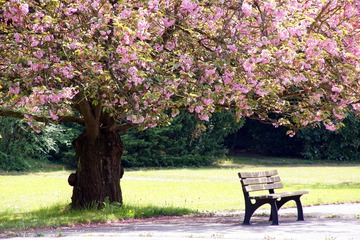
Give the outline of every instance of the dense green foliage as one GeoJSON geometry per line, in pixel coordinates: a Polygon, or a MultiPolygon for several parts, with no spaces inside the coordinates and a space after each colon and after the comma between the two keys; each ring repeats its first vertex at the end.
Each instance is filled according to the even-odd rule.
{"type": "Polygon", "coordinates": [[[251,153],[258,154],[266,156],[287,157],[300,157],[301,155],[303,143],[300,138],[294,137],[290,137],[286,134],[287,128],[281,127],[276,128],[271,125],[262,123],[261,122],[249,119],[246,119],[244,126],[238,131],[230,135],[226,138],[226,146],[234,153],[251,153]]]}
{"type": "Polygon", "coordinates": [[[229,112],[223,112],[221,113],[215,113],[209,122],[200,121],[188,113],[184,113],[177,117],[172,124],[166,127],[153,128],[145,131],[139,132],[135,130],[129,132],[123,136],[126,151],[123,158],[123,163],[125,167],[144,167],[148,166],[152,167],[185,166],[204,166],[209,165],[214,162],[217,158],[224,156],[228,151],[223,144],[224,139],[227,135],[236,131],[243,125],[243,122],[235,122],[233,115],[229,112]]]}
{"type": "Polygon", "coordinates": [[[29,133],[27,127],[21,121],[13,119],[8,119],[0,118],[0,129],[2,138],[0,140],[0,169],[7,170],[14,170],[19,171],[28,170],[32,167],[31,162],[31,158],[36,158],[40,162],[44,160],[44,156],[43,151],[45,146],[39,141],[39,137],[35,134],[29,133]]]}
{"type": "Polygon", "coordinates": [[[49,161],[74,165],[74,155],[71,144],[72,139],[78,134],[80,130],[74,127],[69,127],[62,125],[54,125],[50,124],[44,128],[42,132],[38,133],[31,131],[28,126],[27,123],[21,120],[9,118],[0,118],[0,133],[2,137],[0,140],[0,169],[7,171],[19,171],[34,170],[41,167],[41,165],[49,161]]]}
{"type": "Polygon", "coordinates": [[[345,127],[341,128],[335,132],[328,131],[323,127],[304,129],[299,133],[299,138],[303,141],[304,147],[302,154],[305,158],[312,159],[324,159],[338,161],[355,161],[360,159],[360,121],[353,116],[350,116],[344,121],[345,127]]]}
{"type": "Polygon", "coordinates": [[[234,153],[252,153],[266,156],[283,157],[300,157],[312,160],[350,161],[356,161],[360,159],[360,121],[353,116],[349,116],[344,121],[345,126],[336,131],[328,131],[322,126],[301,129],[293,138],[286,135],[287,129],[282,127],[276,128],[268,124],[264,124],[258,121],[247,119],[244,127],[235,133],[230,135],[226,139],[226,146],[234,153]]]}

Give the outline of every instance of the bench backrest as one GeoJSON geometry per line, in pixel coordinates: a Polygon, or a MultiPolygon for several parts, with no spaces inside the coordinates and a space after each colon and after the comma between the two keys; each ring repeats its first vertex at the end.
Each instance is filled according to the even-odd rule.
{"type": "Polygon", "coordinates": [[[254,172],[239,172],[238,174],[243,188],[244,194],[250,192],[254,191],[258,191],[269,190],[270,193],[273,193],[273,190],[283,188],[280,177],[279,178],[277,170],[270,170],[272,171],[254,172]]]}

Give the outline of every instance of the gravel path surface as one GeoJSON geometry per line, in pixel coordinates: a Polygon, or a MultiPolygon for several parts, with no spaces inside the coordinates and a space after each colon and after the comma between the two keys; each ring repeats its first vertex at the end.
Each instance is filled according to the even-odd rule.
{"type": "MultiPolygon", "coordinates": [[[[243,212],[234,212],[228,213],[220,212],[210,216],[202,216],[166,217],[143,219],[127,220],[109,224],[99,224],[85,225],[73,227],[65,227],[54,229],[39,229],[26,232],[16,233],[18,237],[10,237],[11,240],[26,239],[52,239],[56,238],[70,240],[81,239],[111,239],[134,240],[154,240],[213,239],[275,240],[307,240],[311,239],[318,240],[360,240],[360,203],[352,204],[328,205],[304,207],[305,222],[300,222],[296,221],[296,209],[281,209],[279,212],[279,226],[272,226],[267,220],[268,213],[264,217],[261,213],[251,219],[252,225],[248,226],[241,225],[243,218],[243,212]]],[[[264,214],[269,211],[264,211],[264,214]]]]}

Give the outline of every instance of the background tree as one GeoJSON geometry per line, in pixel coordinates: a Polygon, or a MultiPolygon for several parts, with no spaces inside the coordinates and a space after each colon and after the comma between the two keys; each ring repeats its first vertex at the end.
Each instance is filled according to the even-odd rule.
{"type": "Polygon", "coordinates": [[[310,159],[325,159],[334,161],[345,162],[357,162],[360,158],[360,150],[359,152],[360,143],[359,139],[360,133],[360,123],[359,119],[350,114],[344,121],[345,127],[341,128],[336,131],[332,132],[326,131],[323,126],[315,129],[302,129],[297,136],[303,141],[304,147],[302,154],[305,158],[310,159]]]}
{"type": "Polygon", "coordinates": [[[175,118],[170,126],[151,128],[140,132],[134,129],[121,136],[125,143],[125,152],[122,160],[124,167],[161,167],[204,166],[208,166],[212,164],[221,157],[225,156],[227,150],[224,144],[224,140],[227,135],[236,131],[243,125],[243,121],[239,122],[235,121],[233,115],[230,111],[213,113],[212,117],[206,122],[200,121],[187,112],[183,112],[175,118]]]}
{"type": "Polygon", "coordinates": [[[46,161],[43,153],[48,149],[53,147],[51,144],[47,145],[38,135],[29,133],[29,128],[26,122],[21,122],[20,120],[9,118],[8,119],[0,118],[0,135],[2,136],[0,139],[0,169],[7,171],[11,170],[20,171],[29,170],[29,168],[36,168],[35,160],[34,162],[33,159],[34,157],[38,157],[38,162],[42,162],[46,161]]]}
{"type": "Polygon", "coordinates": [[[183,109],[193,112],[202,120],[208,120],[210,115],[218,108],[233,108],[238,118],[247,116],[290,127],[290,134],[299,127],[323,121],[327,129],[335,129],[351,107],[356,111],[360,110],[359,97],[359,6],[356,0],[338,1],[311,0],[307,1],[275,0],[258,1],[212,0],[164,0],[134,1],[98,0],[0,0],[0,116],[26,118],[34,130],[38,129],[36,122],[72,122],[84,125],[85,131],[74,141],[77,157],[77,171],[68,179],[73,188],[72,207],[82,207],[95,202],[100,203],[107,197],[112,201],[123,202],[119,182],[123,173],[121,158],[123,147],[118,131],[125,131],[135,126],[144,128],[168,123],[183,109]]]}
{"type": "MultiPolygon", "coordinates": [[[[275,128],[268,124],[256,120],[246,119],[244,122],[244,126],[236,132],[229,135],[225,138],[225,143],[231,154],[238,155],[258,155],[262,156],[285,157],[302,157],[303,149],[306,142],[300,138],[302,131],[293,137],[286,135],[286,133],[289,129],[282,126],[275,128]]],[[[307,138],[311,138],[310,130],[307,138]]]]}
{"type": "Polygon", "coordinates": [[[32,134],[26,121],[13,118],[4,118],[0,117],[0,134],[3,138],[0,138],[0,170],[11,171],[24,171],[40,169],[51,161],[54,162],[74,166],[75,153],[72,150],[72,141],[81,131],[77,126],[69,126],[49,124],[42,129],[41,133],[32,134]]]}

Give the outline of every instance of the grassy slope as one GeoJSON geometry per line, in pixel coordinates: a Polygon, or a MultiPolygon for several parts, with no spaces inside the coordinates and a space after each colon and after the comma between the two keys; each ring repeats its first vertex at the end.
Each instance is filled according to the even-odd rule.
{"type": "Polygon", "coordinates": [[[303,189],[309,190],[310,194],[303,196],[303,205],[351,202],[360,202],[360,166],[352,165],[343,166],[335,165],[303,165],[300,160],[261,159],[237,158],[222,162],[219,167],[210,168],[182,169],[138,170],[127,171],[121,183],[123,192],[125,207],[109,206],[101,211],[69,211],[67,206],[70,202],[72,188],[66,184],[69,171],[62,171],[0,176],[0,231],[7,229],[26,229],[30,227],[68,225],[79,223],[113,221],[117,219],[162,215],[183,214],[193,211],[220,211],[243,210],[244,206],[242,192],[237,175],[237,171],[252,171],[265,170],[277,168],[287,191],[303,189]]]}

